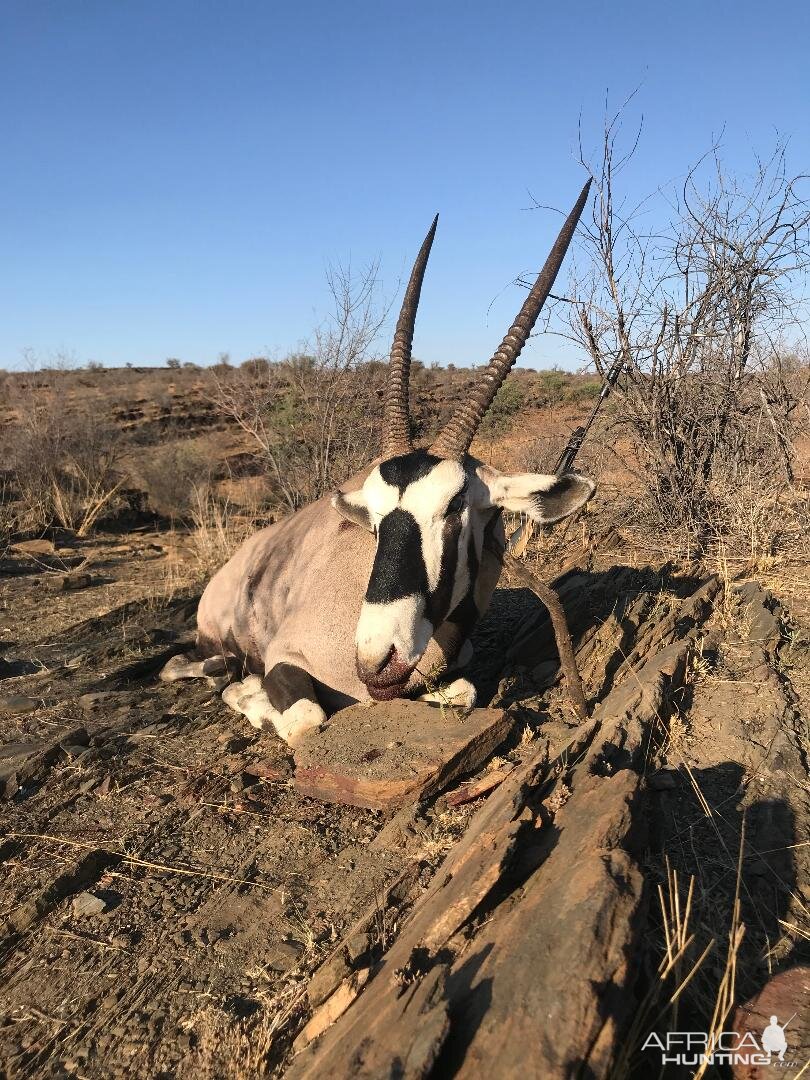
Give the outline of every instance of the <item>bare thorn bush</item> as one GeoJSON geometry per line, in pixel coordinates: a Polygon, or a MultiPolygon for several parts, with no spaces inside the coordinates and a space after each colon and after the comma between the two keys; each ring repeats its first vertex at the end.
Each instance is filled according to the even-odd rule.
{"type": "Polygon", "coordinates": [[[625,366],[618,393],[608,412],[606,441],[618,449],[637,482],[636,521],[640,527],[678,533],[680,550],[702,553],[721,532],[755,548],[768,539],[784,510],[784,493],[793,487],[794,441],[809,426],[806,406],[810,367],[789,343],[796,340],[810,258],[809,178],[789,174],[782,144],[745,179],[729,175],[716,147],[691,168],[678,192],[657,195],[667,200],[669,224],[644,231],[640,223],[654,216],[655,196],[634,208],[621,198],[618,179],[635,152],[620,155],[618,116],[607,124],[599,160],[589,168],[596,182],[591,219],[583,227],[571,298],[558,298],[557,313],[564,304],[568,337],[573,338],[603,377],[617,359],[625,366]]]}
{"type": "Polygon", "coordinates": [[[249,436],[264,463],[278,504],[290,511],[333,490],[374,455],[379,437],[380,408],[378,396],[382,367],[369,361],[374,359],[371,351],[385,316],[376,301],[378,266],[370,266],[359,277],[342,267],[329,271],[328,282],[333,302],[332,315],[316,330],[310,349],[279,362],[253,360],[240,368],[214,370],[212,395],[218,407],[249,436]]]}

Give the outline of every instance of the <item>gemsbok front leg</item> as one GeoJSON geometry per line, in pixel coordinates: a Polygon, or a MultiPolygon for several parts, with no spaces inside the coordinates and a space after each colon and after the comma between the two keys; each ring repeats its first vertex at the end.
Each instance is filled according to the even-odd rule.
{"type": "Polygon", "coordinates": [[[277,663],[264,678],[253,674],[241,682],[233,683],[223,691],[222,698],[227,705],[244,716],[254,727],[261,729],[267,724],[272,725],[276,732],[288,745],[295,746],[308,732],[319,729],[326,720],[325,712],[318,702],[312,678],[306,671],[293,663],[277,663]]]}

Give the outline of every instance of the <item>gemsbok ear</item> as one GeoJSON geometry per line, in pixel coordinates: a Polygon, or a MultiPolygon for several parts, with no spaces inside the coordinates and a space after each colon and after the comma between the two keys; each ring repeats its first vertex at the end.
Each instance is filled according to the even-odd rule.
{"type": "Polygon", "coordinates": [[[332,505],[344,519],[365,529],[370,532],[374,531],[372,520],[364,499],[362,489],[346,494],[337,491],[332,497],[332,505]]]}
{"type": "Polygon", "coordinates": [[[488,466],[483,466],[476,471],[486,493],[484,497],[490,505],[514,512],[524,514],[534,521],[543,524],[553,524],[569,516],[586,504],[595,492],[596,486],[593,481],[577,473],[568,473],[560,475],[528,474],[505,475],[488,466]]]}

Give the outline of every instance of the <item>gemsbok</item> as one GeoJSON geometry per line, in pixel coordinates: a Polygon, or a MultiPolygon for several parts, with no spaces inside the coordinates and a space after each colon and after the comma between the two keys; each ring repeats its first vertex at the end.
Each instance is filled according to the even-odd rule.
{"type": "Polygon", "coordinates": [[[594,482],[576,473],[506,475],[472,457],[468,451],[481,421],[529,337],[561,266],[589,193],[586,183],[514,323],[486,368],[476,371],[469,392],[430,448],[414,448],[409,421],[409,375],[414,324],[424,275],[437,224],[435,219],[413,266],[396,327],[383,403],[383,454],[345,484],[342,491],[322,498],[250,537],[208,583],[198,607],[195,657],[174,657],[161,674],[169,680],[230,672],[242,676],[224,689],[222,699],[258,728],[270,722],[280,737],[292,745],[334,711],[351,703],[413,696],[471,707],[476,702],[473,684],[456,674],[471,660],[470,634],[487,607],[500,575],[505,544],[502,510],[516,512],[544,525],[557,522],[581,508],[595,492],[594,482]]]}

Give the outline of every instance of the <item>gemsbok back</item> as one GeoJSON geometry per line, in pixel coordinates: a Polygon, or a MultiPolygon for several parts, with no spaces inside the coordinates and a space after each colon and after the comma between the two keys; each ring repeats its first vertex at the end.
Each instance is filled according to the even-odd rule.
{"type": "Polygon", "coordinates": [[[506,475],[472,457],[468,451],[481,421],[529,337],[561,266],[589,193],[586,183],[514,323],[486,368],[476,371],[469,393],[429,449],[412,446],[409,415],[409,374],[415,317],[437,219],[423,242],[409,280],[395,332],[384,399],[383,454],[345,484],[342,492],[323,498],[253,535],[207,585],[198,607],[196,657],[174,657],[161,676],[172,679],[238,672],[243,680],[226,686],[222,698],[258,728],[269,722],[291,746],[338,708],[357,702],[415,696],[471,707],[476,702],[473,684],[456,674],[472,659],[471,631],[490,601],[500,575],[505,544],[502,510],[513,511],[545,525],[557,522],[581,508],[595,492],[594,482],[576,473],[506,475]]]}

